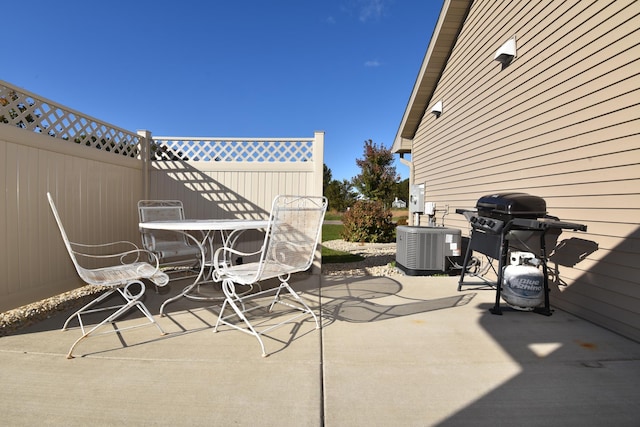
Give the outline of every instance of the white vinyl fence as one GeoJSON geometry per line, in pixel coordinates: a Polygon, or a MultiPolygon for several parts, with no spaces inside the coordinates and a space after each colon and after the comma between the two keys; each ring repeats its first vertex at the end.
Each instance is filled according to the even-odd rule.
{"type": "Polygon", "coordinates": [[[4,171],[0,176],[0,186],[5,188],[0,208],[0,312],[64,292],[81,285],[66,252],[46,200],[46,191],[52,192],[70,239],[90,243],[124,240],[140,242],[136,204],[139,199],[179,199],[184,202],[186,214],[193,218],[267,217],[273,197],[278,194],[322,195],[323,132],[316,132],[313,138],[182,138],[153,137],[149,131],[130,132],[90,117],[0,80],[0,162],[4,171]]]}

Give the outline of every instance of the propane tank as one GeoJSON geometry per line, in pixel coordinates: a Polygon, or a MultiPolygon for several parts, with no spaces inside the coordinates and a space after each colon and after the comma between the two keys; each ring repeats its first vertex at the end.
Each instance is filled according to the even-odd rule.
{"type": "Polygon", "coordinates": [[[514,308],[519,310],[530,311],[539,306],[544,302],[544,277],[542,271],[537,267],[538,261],[532,254],[524,253],[518,253],[518,256],[511,256],[511,265],[504,267],[501,295],[502,299],[509,305],[514,308]],[[535,265],[525,265],[525,263],[530,264],[535,265]]]}

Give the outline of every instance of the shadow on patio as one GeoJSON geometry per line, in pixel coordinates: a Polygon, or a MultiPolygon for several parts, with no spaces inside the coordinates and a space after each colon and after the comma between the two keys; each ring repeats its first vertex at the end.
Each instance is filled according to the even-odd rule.
{"type": "MultiPolygon", "coordinates": [[[[157,318],[170,335],[159,337],[155,328],[148,327],[92,338],[80,344],[76,353],[86,355],[69,361],[63,357],[77,332],[58,332],[65,316],[60,313],[15,335],[0,338],[0,380],[0,409],[7,424],[27,425],[46,421],[50,424],[81,425],[85,424],[112,425],[126,419],[129,424],[183,425],[278,425],[282,426],[407,425],[598,425],[604,420],[613,425],[632,425],[639,418],[637,380],[640,374],[640,345],[559,310],[549,317],[505,309],[503,317],[489,314],[495,292],[478,290],[458,292],[456,277],[322,277],[322,287],[300,289],[315,310],[321,310],[323,330],[317,331],[307,318],[274,331],[265,341],[270,357],[262,358],[255,338],[229,329],[213,335],[217,304],[182,299],[168,306],[168,317],[157,318]]],[[[176,282],[167,295],[148,290],[146,303],[155,314],[161,302],[182,288],[176,282]]]]}

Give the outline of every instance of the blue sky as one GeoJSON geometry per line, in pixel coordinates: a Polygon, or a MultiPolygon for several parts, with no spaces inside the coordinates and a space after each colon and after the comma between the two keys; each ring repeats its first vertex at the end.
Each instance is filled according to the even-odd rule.
{"type": "MultiPolygon", "coordinates": [[[[127,130],[147,129],[157,136],[265,137],[311,137],[316,129],[325,131],[325,161],[336,179],[350,179],[360,172],[354,160],[362,157],[365,139],[391,147],[441,8],[443,0],[111,0],[106,2],[31,0],[2,22],[6,50],[0,73],[0,79],[127,130]]],[[[396,161],[397,171],[407,179],[408,169],[396,161]]]]}

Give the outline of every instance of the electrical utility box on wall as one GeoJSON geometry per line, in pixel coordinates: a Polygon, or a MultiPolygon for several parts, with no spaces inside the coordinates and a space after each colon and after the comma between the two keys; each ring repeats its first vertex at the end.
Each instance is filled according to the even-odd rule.
{"type": "Polygon", "coordinates": [[[407,275],[416,276],[450,272],[453,268],[453,264],[449,258],[461,256],[461,230],[452,228],[438,227],[398,226],[396,230],[397,240],[396,266],[407,275]]]}
{"type": "Polygon", "coordinates": [[[424,184],[415,184],[410,186],[409,209],[409,213],[423,213],[425,206],[425,188],[424,184]]]}

